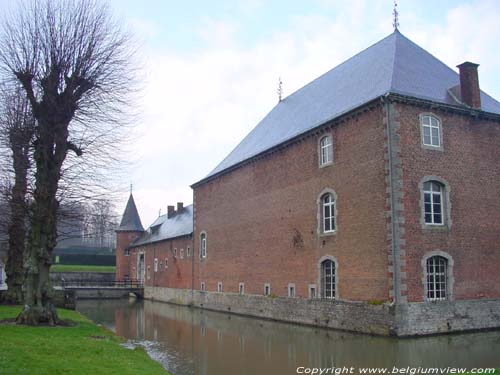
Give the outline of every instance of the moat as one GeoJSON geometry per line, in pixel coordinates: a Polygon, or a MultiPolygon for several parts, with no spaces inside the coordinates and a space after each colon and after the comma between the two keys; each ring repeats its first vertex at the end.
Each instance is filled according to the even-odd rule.
{"type": "Polygon", "coordinates": [[[174,375],[191,374],[296,374],[297,367],[372,367],[468,367],[500,367],[500,331],[460,334],[404,339],[377,337],[262,320],[150,301],[107,300],[79,300],[77,310],[120,335],[145,346],[150,354],[174,375]]]}

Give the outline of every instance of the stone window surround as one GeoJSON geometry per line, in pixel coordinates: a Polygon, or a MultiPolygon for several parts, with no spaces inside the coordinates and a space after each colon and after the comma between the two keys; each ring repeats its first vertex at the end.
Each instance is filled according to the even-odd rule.
{"type": "Polygon", "coordinates": [[[200,284],[200,291],[204,292],[206,291],[205,282],[202,281],[200,284]]]}
{"type": "Polygon", "coordinates": [[[428,175],[423,177],[420,181],[418,185],[420,198],[419,202],[420,214],[420,222],[422,229],[429,230],[449,230],[452,224],[451,215],[451,202],[450,198],[451,194],[451,189],[449,183],[441,177],[433,175],[428,175]],[[442,205],[445,207],[442,209],[443,219],[443,225],[434,225],[425,223],[425,217],[424,194],[424,182],[435,181],[443,185],[443,194],[442,205]]]}
{"type": "Polygon", "coordinates": [[[420,144],[423,149],[433,150],[440,151],[444,151],[443,144],[443,130],[442,121],[441,117],[440,117],[435,114],[431,112],[424,112],[419,114],[419,118],[420,138],[421,136],[420,144]],[[439,141],[440,145],[439,146],[435,146],[429,145],[424,144],[424,139],[423,126],[422,121],[424,116],[429,116],[433,117],[438,121],[439,127],[439,141]]]}
{"type": "Polygon", "coordinates": [[[338,201],[336,192],[330,188],[324,188],[319,194],[316,199],[317,213],[317,232],[319,236],[329,236],[336,235],[338,228],[338,208],[337,210],[338,201]],[[325,232],[323,230],[323,204],[322,197],[328,193],[332,194],[334,201],[334,222],[335,228],[333,231],[325,232]]]}
{"type": "Polygon", "coordinates": [[[322,135],[318,138],[317,146],[318,154],[318,166],[319,168],[323,168],[329,166],[333,164],[333,153],[334,155],[333,148],[333,138],[331,133],[327,133],[322,135]],[[329,154],[330,160],[327,162],[322,163],[322,141],[326,138],[328,138],[330,142],[330,150],[331,150],[329,154]]]}
{"type": "Polygon", "coordinates": [[[269,283],[265,283],[264,286],[264,295],[267,296],[271,295],[271,284],[269,283]],[[266,292],[267,290],[267,294],[266,292]]]}
{"type": "Polygon", "coordinates": [[[295,283],[289,283],[288,286],[288,297],[291,298],[296,298],[296,288],[295,283]]]}
{"type": "Polygon", "coordinates": [[[222,282],[219,281],[217,284],[217,291],[219,292],[223,292],[223,286],[222,282]]]}
{"type": "Polygon", "coordinates": [[[200,258],[201,260],[205,260],[207,257],[207,234],[205,230],[202,230],[199,235],[200,241],[200,253],[199,251],[200,258]],[[202,238],[204,235],[204,244],[202,238]],[[204,245],[204,250],[203,251],[203,247],[204,245]]]}
{"type": "Polygon", "coordinates": [[[308,285],[309,297],[310,299],[314,299],[318,298],[317,289],[316,284],[310,284],[308,285]],[[313,289],[314,291],[314,296],[313,293],[313,289]]]}
{"type": "Polygon", "coordinates": [[[436,303],[443,302],[438,300],[434,301],[429,301],[427,298],[427,260],[434,256],[441,256],[447,260],[446,279],[446,301],[453,301],[453,289],[454,283],[453,270],[454,262],[453,257],[449,254],[443,251],[439,250],[435,250],[425,253],[421,260],[422,272],[422,281],[424,293],[423,294],[423,301],[432,303],[436,303]]]}
{"type": "Polygon", "coordinates": [[[329,260],[333,261],[335,268],[335,298],[332,300],[339,300],[338,286],[339,280],[339,271],[338,262],[336,258],[334,256],[330,255],[324,255],[318,260],[317,265],[317,284],[319,287],[317,291],[317,298],[324,298],[323,295],[323,286],[321,282],[322,276],[322,263],[327,260],[329,260]]]}
{"type": "Polygon", "coordinates": [[[238,292],[240,295],[244,295],[245,293],[245,286],[244,282],[240,282],[239,284],[239,288],[238,292]]]}

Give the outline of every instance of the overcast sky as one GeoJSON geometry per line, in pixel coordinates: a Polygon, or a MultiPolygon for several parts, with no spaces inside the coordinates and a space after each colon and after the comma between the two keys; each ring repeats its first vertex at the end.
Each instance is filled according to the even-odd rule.
{"type": "MultiPolygon", "coordinates": [[[[275,1],[251,0],[238,1],[144,0],[111,0],[112,9],[135,34],[140,41],[145,74],[144,92],[139,102],[130,104],[140,108],[141,117],[137,124],[139,136],[133,141],[133,162],[128,172],[134,187],[134,195],[144,227],[149,226],[161,210],[165,213],[167,205],[180,201],[190,204],[192,200],[191,184],[205,177],[277,103],[277,82],[281,75],[285,97],[343,61],[393,32],[392,21],[393,0],[368,1],[358,0],[275,1]]],[[[459,1],[399,0],[400,32],[453,68],[466,60],[479,63],[480,87],[495,98],[500,99],[500,0],[459,1]]],[[[128,194],[128,183],[124,183],[122,198],[117,203],[118,212],[123,212],[128,194]]]]}

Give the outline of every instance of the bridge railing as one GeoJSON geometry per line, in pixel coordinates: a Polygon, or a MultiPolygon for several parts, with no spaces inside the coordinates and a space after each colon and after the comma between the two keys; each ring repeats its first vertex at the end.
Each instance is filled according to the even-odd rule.
{"type": "Polygon", "coordinates": [[[118,281],[104,281],[100,280],[98,281],[90,279],[78,279],[66,280],[62,279],[53,283],[53,286],[58,286],[64,288],[82,288],[86,287],[93,288],[115,288],[134,289],[143,288],[143,282],[140,280],[133,279],[118,281]]]}

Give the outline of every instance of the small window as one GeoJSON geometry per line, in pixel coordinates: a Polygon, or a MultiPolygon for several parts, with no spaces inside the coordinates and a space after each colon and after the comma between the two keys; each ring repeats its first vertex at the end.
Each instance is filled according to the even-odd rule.
{"type": "Polygon", "coordinates": [[[206,258],[207,252],[207,242],[206,233],[204,232],[203,231],[200,235],[200,258],[206,258]]]}
{"type": "Polygon", "coordinates": [[[317,298],[316,291],[316,285],[312,284],[310,285],[309,286],[309,298],[312,299],[313,299],[317,298]]]}
{"type": "Polygon", "coordinates": [[[335,218],[335,201],[334,197],[332,193],[327,193],[322,196],[321,200],[322,212],[322,227],[323,233],[333,233],[336,227],[335,218]]]}
{"type": "Polygon", "coordinates": [[[182,247],[180,250],[180,258],[183,259],[184,259],[184,250],[182,247]]]}
{"type": "Polygon", "coordinates": [[[165,270],[168,269],[168,258],[165,258],[165,270]]]}
{"type": "MultiPolygon", "coordinates": [[[[130,249],[128,248],[126,248],[124,252],[125,257],[126,256],[129,256],[130,254],[130,249]]],[[[59,259],[57,255],[56,263],[60,262],[59,261],[59,259]]]]}
{"type": "Polygon", "coordinates": [[[177,248],[174,248],[174,258],[178,257],[177,256],[177,248]]]}
{"type": "Polygon", "coordinates": [[[191,251],[190,247],[187,247],[186,254],[187,257],[190,257],[191,255],[191,251]]]}
{"type": "Polygon", "coordinates": [[[442,184],[436,181],[428,181],[423,184],[424,212],[424,220],[425,224],[430,225],[444,225],[443,208],[443,193],[444,189],[442,184]]]}
{"type": "Polygon", "coordinates": [[[149,280],[151,277],[151,267],[149,266],[147,266],[147,279],[149,280]]]}
{"type": "Polygon", "coordinates": [[[158,272],[158,258],[155,258],[154,261],[154,272],[158,272]]]}
{"type": "Polygon", "coordinates": [[[320,166],[331,164],[333,160],[333,145],[332,141],[331,136],[325,136],[320,139],[319,146],[319,156],[320,166]]]}
{"type": "Polygon", "coordinates": [[[239,294],[242,295],[245,293],[245,287],[243,282],[240,282],[239,285],[239,294]]]}
{"type": "Polygon", "coordinates": [[[295,284],[291,283],[289,284],[288,285],[288,297],[293,298],[297,297],[296,296],[296,293],[295,284]]]}
{"type": "Polygon", "coordinates": [[[441,148],[441,124],[439,120],[435,117],[430,115],[422,115],[421,117],[422,139],[423,145],[432,147],[441,148]]]}
{"type": "Polygon", "coordinates": [[[448,263],[447,259],[441,256],[433,256],[429,258],[428,257],[426,266],[427,268],[427,301],[438,301],[447,299],[447,281],[448,277],[447,272],[448,263]]]}
{"type": "Polygon", "coordinates": [[[205,291],[206,290],[205,287],[205,282],[201,282],[200,289],[201,291],[205,291]]]}
{"type": "Polygon", "coordinates": [[[217,290],[218,292],[222,292],[223,291],[223,287],[222,282],[218,282],[217,286],[217,290]]]}
{"type": "Polygon", "coordinates": [[[161,272],[163,268],[163,264],[160,260],[159,267],[159,271],[161,272]]]}
{"type": "Polygon", "coordinates": [[[269,283],[265,283],[267,284],[264,284],[264,295],[266,296],[270,296],[271,292],[271,285],[269,283]]]}

